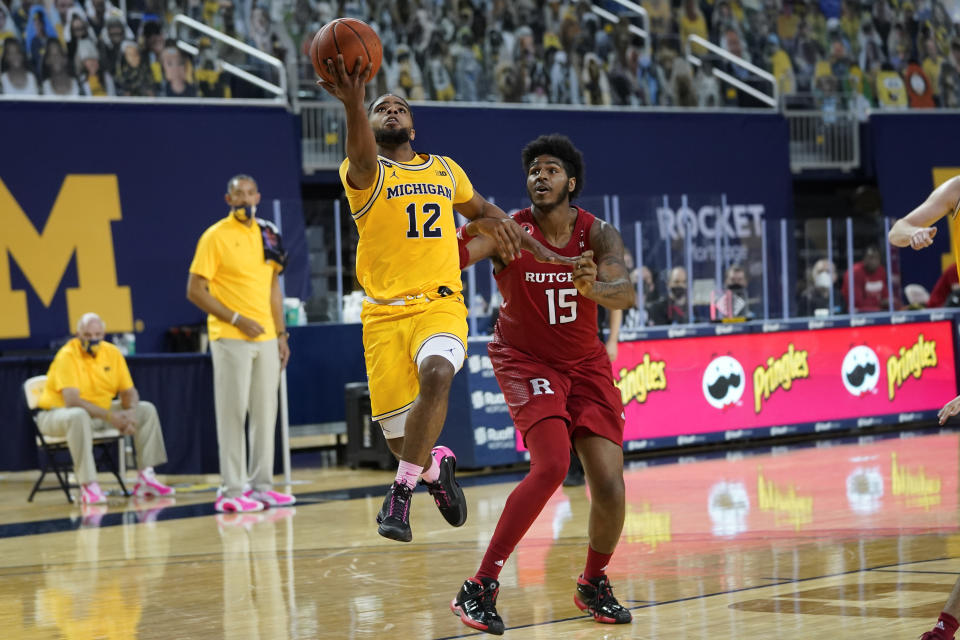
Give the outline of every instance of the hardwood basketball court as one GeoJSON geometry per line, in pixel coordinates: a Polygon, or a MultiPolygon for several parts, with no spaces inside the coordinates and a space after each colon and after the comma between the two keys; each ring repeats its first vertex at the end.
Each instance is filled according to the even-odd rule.
{"type": "MultiPolygon", "coordinates": [[[[622,540],[609,572],[617,597],[635,614],[632,626],[599,626],[572,605],[573,586],[585,560],[588,499],[583,486],[558,490],[503,571],[498,607],[510,638],[683,638],[711,640],[891,637],[916,638],[933,624],[960,570],[958,523],[958,435],[952,431],[866,437],[783,447],[627,462],[628,512],[622,540]]],[[[331,468],[295,471],[297,507],[250,515],[214,515],[211,477],[172,477],[180,486],[176,502],[144,502],[112,496],[105,513],[66,504],[62,492],[45,492],[32,505],[25,502],[34,473],[0,475],[0,636],[7,638],[228,638],[233,639],[338,638],[442,639],[483,636],[461,624],[448,608],[463,579],[475,571],[518,472],[463,476],[471,514],[465,527],[450,529],[422,488],[415,495],[412,513],[413,543],[398,543],[378,537],[374,520],[392,473],[331,468]]]]}

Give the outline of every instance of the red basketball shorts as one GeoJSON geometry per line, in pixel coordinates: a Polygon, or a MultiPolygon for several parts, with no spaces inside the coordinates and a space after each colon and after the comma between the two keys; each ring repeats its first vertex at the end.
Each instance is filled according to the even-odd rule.
{"type": "Polygon", "coordinates": [[[613,382],[610,362],[605,350],[599,342],[597,351],[583,360],[561,364],[546,364],[520,351],[500,343],[490,342],[488,352],[497,378],[515,426],[525,439],[527,431],[534,425],[545,418],[558,417],[566,421],[571,439],[575,430],[585,429],[622,446],[625,419],[620,394],[613,382]]]}

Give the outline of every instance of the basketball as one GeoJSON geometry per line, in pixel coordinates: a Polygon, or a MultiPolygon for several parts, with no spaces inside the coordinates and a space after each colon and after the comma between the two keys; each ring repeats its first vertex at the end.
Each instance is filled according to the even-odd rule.
{"type": "Polygon", "coordinates": [[[338,54],[342,54],[347,72],[353,73],[357,58],[361,58],[361,68],[365,67],[368,63],[372,65],[369,78],[373,78],[379,70],[382,59],[382,47],[380,39],[371,27],[362,21],[351,18],[338,18],[323,26],[313,38],[310,48],[310,58],[317,75],[328,83],[333,81],[326,64],[327,59],[332,59],[336,65],[338,54]]]}

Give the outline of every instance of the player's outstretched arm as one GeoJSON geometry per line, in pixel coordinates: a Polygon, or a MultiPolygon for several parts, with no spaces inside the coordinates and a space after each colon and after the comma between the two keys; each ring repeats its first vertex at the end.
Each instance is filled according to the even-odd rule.
{"type": "Polygon", "coordinates": [[[902,247],[911,246],[915,251],[931,245],[936,234],[936,228],[932,226],[937,221],[954,210],[960,200],[960,176],[950,179],[934,190],[926,200],[906,216],[896,222],[889,232],[888,240],[895,246],[902,247]]]}
{"type": "Polygon", "coordinates": [[[938,415],[939,424],[943,425],[952,417],[960,413],[960,396],[958,396],[945,405],[939,412],[938,415]]]}
{"type": "MultiPolygon", "coordinates": [[[[486,258],[492,258],[500,256],[498,248],[504,225],[520,226],[510,217],[504,219],[481,217],[472,220],[465,225],[464,229],[468,236],[473,236],[466,246],[469,256],[468,262],[460,267],[464,268],[486,258]]],[[[576,258],[562,256],[545,247],[530,235],[521,229],[521,248],[530,252],[538,262],[553,264],[572,265],[576,263],[576,258]]]]}
{"type": "MultiPolygon", "coordinates": [[[[475,190],[472,197],[469,201],[454,204],[454,209],[470,220],[491,219],[501,223],[487,227],[491,233],[490,237],[495,241],[500,259],[506,264],[519,257],[524,235],[526,235],[515,221],[496,205],[487,201],[475,190]]],[[[473,230],[467,230],[472,235],[479,235],[473,230]]]]}
{"type": "Polygon", "coordinates": [[[573,275],[574,283],[579,293],[610,309],[628,309],[634,306],[636,299],[636,291],[629,277],[629,273],[624,261],[624,250],[621,236],[615,228],[605,222],[598,220],[592,225],[590,243],[594,250],[583,253],[575,264],[573,275]]]}
{"type": "Polygon", "coordinates": [[[365,87],[372,65],[361,66],[362,58],[358,57],[352,74],[346,71],[345,63],[342,55],[338,55],[336,60],[328,59],[326,63],[329,71],[335,78],[335,82],[318,81],[318,84],[344,104],[346,119],[346,150],[349,161],[347,176],[352,186],[358,189],[365,189],[374,183],[377,177],[378,166],[376,141],[364,106],[365,94],[365,87]]]}

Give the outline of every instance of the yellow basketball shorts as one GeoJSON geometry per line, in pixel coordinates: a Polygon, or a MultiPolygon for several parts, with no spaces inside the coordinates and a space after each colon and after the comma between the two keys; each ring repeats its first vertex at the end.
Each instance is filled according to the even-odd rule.
{"type": "Polygon", "coordinates": [[[379,420],[399,415],[409,410],[419,393],[419,381],[416,363],[417,353],[423,343],[432,336],[445,335],[460,340],[466,350],[468,329],[466,320],[467,310],[460,295],[402,306],[383,305],[364,302],[361,317],[363,325],[363,342],[371,404],[372,420],[379,420]]]}

